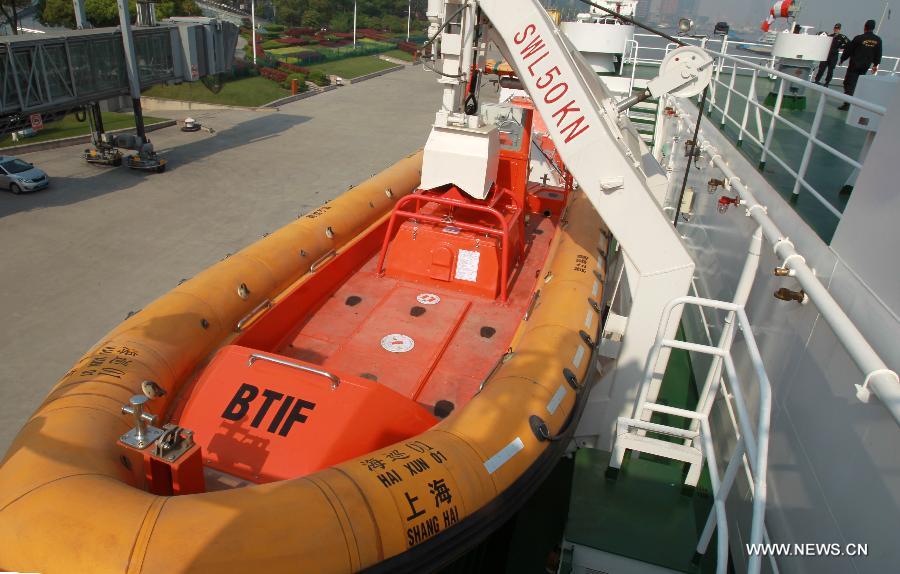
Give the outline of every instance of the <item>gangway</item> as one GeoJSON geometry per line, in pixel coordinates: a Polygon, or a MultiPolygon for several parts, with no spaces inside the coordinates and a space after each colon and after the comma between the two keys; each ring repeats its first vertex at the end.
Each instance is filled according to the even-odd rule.
{"type": "MultiPolygon", "coordinates": [[[[48,33],[39,36],[25,35],[0,37],[0,135],[28,126],[30,114],[46,114],[45,122],[68,111],[85,107],[97,101],[130,94],[125,51],[120,27],[48,33]]],[[[132,31],[141,90],[158,83],[196,81],[204,76],[218,74],[230,69],[239,31],[235,25],[209,18],[177,18],[152,27],[134,27],[132,31]]]]}

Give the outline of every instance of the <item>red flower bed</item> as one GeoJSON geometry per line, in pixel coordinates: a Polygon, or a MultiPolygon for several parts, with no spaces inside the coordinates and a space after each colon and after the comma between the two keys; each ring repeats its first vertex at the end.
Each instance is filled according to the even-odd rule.
{"type": "Polygon", "coordinates": [[[285,31],[286,36],[297,37],[313,35],[318,31],[311,28],[290,28],[285,31]]]}
{"type": "Polygon", "coordinates": [[[286,45],[297,46],[301,46],[310,44],[312,42],[309,40],[300,38],[292,37],[283,37],[275,39],[278,42],[286,45]]]}
{"type": "Polygon", "coordinates": [[[359,29],[356,34],[360,37],[372,39],[378,41],[393,42],[390,38],[382,33],[373,29],[359,29]]]}
{"type": "Polygon", "coordinates": [[[290,73],[302,73],[307,74],[311,71],[307,68],[288,63],[280,63],[279,68],[281,70],[290,73]]]}
{"type": "Polygon", "coordinates": [[[418,51],[419,47],[418,45],[413,43],[403,41],[405,42],[399,42],[397,48],[403,51],[414,55],[418,51]]]}
{"type": "Polygon", "coordinates": [[[264,67],[260,69],[260,75],[276,82],[281,83],[285,81],[289,73],[279,70],[274,69],[272,68],[264,67]]]}

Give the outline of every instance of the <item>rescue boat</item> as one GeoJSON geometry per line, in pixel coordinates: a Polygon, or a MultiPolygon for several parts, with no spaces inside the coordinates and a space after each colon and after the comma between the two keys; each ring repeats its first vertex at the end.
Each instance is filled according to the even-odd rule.
{"type": "Polygon", "coordinates": [[[585,403],[602,310],[600,306],[609,238],[602,221],[573,181],[531,107],[521,102],[504,111],[496,179],[485,200],[474,200],[453,185],[419,190],[423,156],[417,153],[175,288],[112,330],[65,374],[19,433],[0,469],[0,569],[51,572],[297,572],[401,571],[437,568],[482,539],[523,503],[563,453],[585,403]],[[529,182],[530,149],[538,147],[560,176],[553,182],[529,182]]]}

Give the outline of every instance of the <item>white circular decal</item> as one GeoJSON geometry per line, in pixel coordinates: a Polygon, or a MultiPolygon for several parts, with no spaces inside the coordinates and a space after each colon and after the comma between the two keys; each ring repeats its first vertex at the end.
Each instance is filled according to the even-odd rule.
{"type": "Polygon", "coordinates": [[[395,353],[404,353],[413,349],[415,343],[413,339],[408,336],[401,334],[389,334],[381,339],[381,346],[387,351],[395,353]]]}
{"type": "Polygon", "coordinates": [[[441,299],[438,295],[431,293],[422,293],[417,296],[417,300],[420,304],[427,305],[434,305],[440,303],[441,299]]]}

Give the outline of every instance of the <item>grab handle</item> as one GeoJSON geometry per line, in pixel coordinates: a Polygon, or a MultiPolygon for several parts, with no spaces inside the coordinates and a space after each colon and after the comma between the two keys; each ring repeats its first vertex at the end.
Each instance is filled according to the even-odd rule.
{"type": "Polygon", "coordinates": [[[235,330],[239,333],[247,326],[263,311],[272,307],[273,303],[271,299],[267,299],[263,301],[253,309],[238,322],[235,330]]]}
{"type": "Polygon", "coordinates": [[[310,266],[310,272],[313,273],[315,272],[329,260],[337,255],[336,250],[332,249],[317,260],[310,266]]]}
{"type": "Polygon", "coordinates": [[[335,375],[326,371],[285,360],[254,353],[249,356],[248,367],[253,365],[256,360],[262,360],[293,368],[305,372],[328,378],[331,382],[331,389],[336,390],[340,383],[340,379],[335,375]]]}

